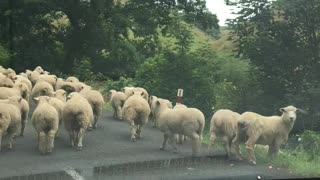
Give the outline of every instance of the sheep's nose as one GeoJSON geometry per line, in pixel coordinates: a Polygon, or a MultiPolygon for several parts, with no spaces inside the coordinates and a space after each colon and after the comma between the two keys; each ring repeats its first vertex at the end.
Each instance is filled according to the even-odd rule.
{"type": "Polygon", "coordinates": [[[290,120],[293,121],[294,119],[294,117],[290,117],[290,120]]]}

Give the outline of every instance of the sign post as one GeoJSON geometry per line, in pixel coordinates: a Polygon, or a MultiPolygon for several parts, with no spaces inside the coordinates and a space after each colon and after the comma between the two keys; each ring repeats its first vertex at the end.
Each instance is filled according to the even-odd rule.
{"type": "Polygon", "coordinates": [[[183,93],[183,89],[178,89],[177,97],[176,102],[176,104],[181,104],[182,102],[183,93]]]}

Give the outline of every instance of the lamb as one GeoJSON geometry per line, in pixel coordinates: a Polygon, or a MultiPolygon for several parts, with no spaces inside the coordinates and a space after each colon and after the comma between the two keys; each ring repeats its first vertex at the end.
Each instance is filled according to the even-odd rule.
{"type": "Polygon", "coordinates": [[[132,92],[132,94],[125,102],[123,106],[122,112],[123,114],[123,119],[127,121],[130,125],[131,131],[131,141],[134,142],[136,141],[136,136],[139,140],[141,138],[141,134],[143,129],[146,125],[148,121],[148,118],[150,114],[150,108],[147,101],[143,98],[144,92],[132,92]]]}
{"type": "Polygon", "coordinates": [[[53,97],[54,97],[60,100],[65,103],[67,98],[66,90],[65,92],[63,89],[59,89],[57,90],[53,93],[53,97]]]}
{"type": "Polygon", "coordinates": [[[0,73],[0,87],[5,87],[12,88],[14,85],[14,83],[11,79],[0,73]]]}
{"type": "Polygon", "coordinates": [[[28,88],[24,83],[20,83],[18,82],[14,84],[13,88],[1,87],[0,88],[0,99],[6,99],[11,96],[16,96],[14,95],[20,96],[27,100],[28,102],[29,96],[28,88]]]}
{"type": "MultiPolygon", "coordinates": [[[[183,142],[184,140],[185,142],[186,138],[184,135],[180,134],[176,134],[175,137],[176,135],[176,140],[177,144],[182,144],[183,142]]],[[[187,108],[187,106],[183,104],[179,103],[175,103],[177,104],[173,107],[173,109],[186,108],[187,108]]]]}
{"type": "Polygon", "coordinates": [[[20,96],[10,96],[12,97],[8,97],[8,99],[0,100],[0,103],[3,103],[15,105],[20,111],[21,115],[21,127],[20,136],[23,136],[24,134],[25,125],[26,125],[29,112],[29,103],[24,99],[20,96]]]}
{"type": "Polygon", "coordinates": [[[54,93],[53,87],[52,85],[45,81],[38,81],[35,85],[32,90],[31,95],[34,99],[34,97],[43,96],[53,96],[53,91],[54,93]]]}
{"type": "Polygon", "coordinates": [[[71,146],[76,146],[77,151],[78,150],[82,150],[83,145],[82,142],[85,130],[89,127],[90,124],[93,120],[93,112],[91,107],[88,101],[78,93],[77,92],[73,92],[68,95],[68,101],[67,101],[63,110],[63,117],[64,125],[66,129],[69,133],[70,140],[71,142],[71,146]]]}
{"type": "Polygon", "coordinates": [[[110,103],[112,107],[114,112],[113,114],[113,118],[116,119],[122,120],[123,119],[122,114],[122,108],[126,99],[126,95],[122,92],[118,92],[114,90],[110,90],[109,103],[110,103]]]}
{"type": "MultiPolygon", "coordinates": [[[[157,96],[150,96],[149,100],[149,104],[151,109],[151,116],[154,117],[155,117],[154,111],[156,106],[156,101],[158,100],[162,100],[166,102],[168,107],[171,108],[173,108],[173,106],[171,102],[169,100],[156,97],[157,96]]],[[[158,127],[158,125],[156,120],[154,120],[154,127],[158,127]]]]}
{"type": "Polygon", "coordinates": [[[2,137],[6,131],[8,134],[9,141],[8,145],[8,149],[10,149],[11,150],[13,146],[13,140],[17,133],[18,133],[20,124],[21,124],[21,115],[20,111],[17,106],[13,105],[14,104],[0,103],[0,120],[1,118],[0,125],[0,152],[1,150],[1,143],[2,137]]]}
{"type": "Polygon", "coordinates": [[[136,92],[136,91],[139,92],[144,92],[143,97],[145,99],[148,101],[149,99],[149,95],[147,91],[143,88],[139,87],[124,87],[123,90],[126,96],[129,97],[131,95],[133,91],[136,92]]]}
{"type": "Polygon", "coordinates": [[[72,82],[72,83],[76,82],[80,82],[78,78],[71,76],[72,77],[68,77],[65,81],[66,82],[72,82]]]}
{"type": "Polygon", "coordinates": [[[178,152],[177,146],[174,140],[176,134],[180,134],[184,135],[188,137],[192,140],[192,155],[195,156],[198,154],[201,144],[202,136],[205,124],[205,118],[202,112],[195,108],[184,108],[172,109],[168,108],[166,103],[158,100],[156,104],[155,112],[156,118],[159,124],[159,128],[164,134],[164,139],[162,145],[160,149],[163,150],[165,149],[168,139],[170,143],[174,149],[174,152],[178,152]]]}
{"type": "Polygon", "coordinates": [[[268,158],[273,158],[279,151],[281,145],[288,139],[288,135],[290,132],[296,120],[296,112],[300,110],[293,106],[287,106],[279,109],[282,114],[281,116],[263,116],[253,112],[246,112],[242,114],[238,123],[238,128],[236,136],[232,142],[232,149],[235,153],[237,159],[241,160],[239,144],[245,142],[245,146],[248,153],[248,158],[250,162],[254,165],[256,164],[256,159],[254,155],[254,148],[255,144],[267,145],[269,146],[268,153],[268,158]]]}
{"type": "Polygon", "coordinates": [[[212,147],[215,143],[217,136],[217,135],[221,135],[224,145],[224,147],[228,157],[232,156],[231,155],[231,145],[232,141],[236,135],[237,129],[238,120],[240,119],[240,114],[236,112],[226,109],[221,109],[217,111],[216,111],[212,117],[211,119],[210,126],[210,140],[208,148],[209,155],[211,153],[211,149],[212,147]]]}
{"type": "Polygon", "coordinates": [[[103,106],[105,102],[104,103],[104,99],[102,95],[99,91],[95,90],[92,90],[90,86],[86,86],[80,91],[80,95],[87,99],[91,106],[93,111],[94,117],[94,121],[92,125],[91,124],[89,129],[91,129],[92,126],[94,128],[92,129],[96,129],[97,128],[97,124],[98,120],[101,115],[103,106]]]}
{"type": "Polygon", "coordinates": [[[49,104],[49,101],[50,97],[46,96],[40,96],[33,99],[37,102],[37,106],[32,115],[32,123],[38,135],[38,148],[41,154],[45,155],[51,153],[54,147],[54,141],[59,124],[59,115],[57,111],[53,106],[49,104]]]}

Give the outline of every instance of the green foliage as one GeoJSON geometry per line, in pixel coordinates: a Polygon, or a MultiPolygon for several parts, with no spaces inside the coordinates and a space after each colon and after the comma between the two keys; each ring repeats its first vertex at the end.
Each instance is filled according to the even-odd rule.
{"type": "Polygon", "coordinates": [[[9,53],[4,47],[0,45],[0,65],[2,66],[6,66],[8,65],[10,60],[9,57],[10,59],[10,55],[9,53]]]}
{"type": "Polygon", "coordinates": [[[301,140],[299,145],[298,148],[305,152],[306,152],[311,155],[310,156],[311,159],[318,158],[319,158],[320,154],[320,134],[316,132],[306,130],[308,131],[303,132],[301,136],[301,140]]]}
{"type": "Polygon", "coordinates": [[[136,85],[135,81],[132,78],[120,77],[118,81],[117,79],[116,81],[110,79],[106,80],[105,84],[105,88],[107,92],[108,91],[112,89],[119,91],[122,91],[124,87],[128,86],[131,87],[135,87],[136,85]]]}

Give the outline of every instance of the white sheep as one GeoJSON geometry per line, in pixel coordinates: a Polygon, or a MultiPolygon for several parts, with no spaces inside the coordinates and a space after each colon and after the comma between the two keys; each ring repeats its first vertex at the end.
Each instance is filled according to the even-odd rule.
{"type": "Polygon", "coordinates": [[[240,119],[240,114],[236,112],[232,111],[228,109],[220,109],[214,113],[211,119],[209,132],[210,134],[210,140],[208,148],[209,154],[211,154],[211,149],[215,142],[218,134],[219,135],[221,136],[224,144],[224,147],[228,157],[232,156],[231,155],[231,145],[232,141],[236,135],[237,129],[238,120],[240,119]]]}
{"type": "Polygon", "coordinates": [[[278,109],[282,112],[282,116],[263,116],[253,112],[246,112],[242,114],[238,123],[238,128],[236,136],[232,142],[232,149],[237,159],[242,159],[240,152],[239,144],[245,142],[245,146],[248,153],[248,158],[251,163],[255,165],[256,163],[256,159],[254,153],[254,148],[255,144],[268,145],[269,147],[268,151],[268,155],[271,159],[278,153],[281,145],[288,139],[288,135],[290,132],[296,120],[296,113],[298,109],[293,106],[286,106],[288,107],[278,109]]]}
{"type": "Polygon", "coordinates": [[[85,83],[79,82],[64,82],[61,87],[61,89],[65,90],[68,94],[72,92],[80,92],[83,88],[87,86],[85,83]]]}
{"type": "Polygon", "coordinates": [[[16,74],[16,73],[13,69],[9,68],[5,70],[6,71],[2,73],[8,77],[8,78],[12,79],[16,74]]]}
{"type": "Polygon", "coordinates": [[[28,88],[28,91],[31,92],[32,88],[32,84],[30,80],[27,78],[21,75],[17,75],[13,77],[14,82],[17,83],[15,82],[20,82],[26,84],[28,88]]]}
{"type": "Polygon", "coordinates": [[[40,96],[33,99],[37,102],[37,106],[32,115],[32,123],[38,135],[38,148],[41,154],[46,154],[51,153],[54,147],[54,141],[56,134],[58,130],[59,122],[59,115],[57,111],[53,106],[49,104],[49,101],[50,97],[46,96],[40,96]]]}
{"type": "Polygon", "coordinates": [[[45,81],[38,81],[35,85],[32,90],[31,95],[33,98],[34,99],[35,97],[42,96],[53,96],[53,91],[54,93],[53,86],[51,84],[45,81]]]}
{"type": "Polygon", "coordinates": [[[8,134],[9,143],[8,144],[8,149],[12,149],[13,145],[13,140],[14,138],[18,133],[21,122],[21,115],[20,111],[17,106],[13,105],[14,104],[0,103],[0,148],[0,152],[1,150],[2,137],[6,131],[8,134]]]}
{"type": "MultiPolygon", "coordinates": [[[[157,96],[150,96],[149,100],[149,104],[151,109],[151,116],[154,118],[155,116],[154,111],[156,106],[156,102],[157,100],[161,100],[165,102],[169,108],[173,108],[173,106],[171,102],[169,100],[156,97],[157,96]]],[[[156,119],[154,119],[154,126],[154,127],[158,127],[158,125],[156,119]]]]}
{"type": "Polygon", "coordinates": [[[72,82],[72,83],[76,82],[80,82],[79,79],[73,76],[68,77],[65,81],[66,82],[72,82]]]}
{"type": "Polygon", "coordinates": [[[62,89],[62,87],[64,83],[65,82],[63,78],[57,78],[57,80],[55,88],[56,91],[60,89],[62,89]]]}
{"type": "Polygon", "coordinates": [[[12,88],[14,86],[14,82],[12,80],[1,73],[0,74],[0,87],[7,87],[12,88]]]}
{"type": "Polygon", "coordinates": [[[64,125],[66,129],[69,133],[70,140],[72,146],[76,146],[77,151],[78,150],[82,150],[82,146],[83,146],[82,142],[85,130],[89,127],[90,124],[93,120],[93,112],[91,107],[88,101],[78,93],[77,92],[73,92],[68,95],[68,101],[67,101],[63,110],[63,117],[64,125]]]}
{"type": "Polygon", "coordinates": [[[41,74],[37,71],[32,71],[29,76],[28,75],[30,82],[31,80],[33,87],[35,85],[41,74]]]}
{"type": "Polygon", "coordinates": [[[12,97],[8,97],[8,99],[6,99],[0,100],[0,103],[5,103],[14,105],[20,110],[21,116],[21,125],[20,136],[23,136],[24,134],[25,125],[26,125],[29,112],[29,103],[24,99],[20,96],[10,96],[12,97]]]}
{"type": "Polygon", "coordinates": [[[1,87],[0,88],[0,99],[6,99],[11,96],[16,96],[14,95],[20,96],[27,100],[28,102],[29,96],[28,88],[24,83],[20,83],[18,82],[14,84],[13,88],[1,87]]]}
{"type": "Polygon", "coordinates": [[[113,109],[113,118],[116,119],[122,120],[123,119],[122,114],[122,108],[126,99],[126,95],[122,92],[113,90],[108,91],[110,92],[109,98],[109,102],[111,105],[113,109]]]}
{"type": "Polygon", "coordinates": [[[143,98],[144,92],[132,92],[132,94],[125,102],[123,106],[122,112],[123,114],[123,119],[129,123],[130,124],[131,134],[131,141],[135,142],[136,140],[136,136],[139,140],[141,138],[141,134],[143,129],[146,125],[148,121],[148,118],[150,114],[150,108],[147,101],[143,98]]]}
{"type": "Polygon", "coordinates": [[[87,99],[91,106],[93,111],[94,116],[94,120],[92,125],[90,125],[90,129],[91,127],[95,129],[97,128],[97,123],[102,113],[102,111],[105,101],[104,103],[104,99],[102,95],[99,91],[91,89],[91,87],[90,86],[86,86],[78,93],[81,95],[85,98],[87,99]]]}
{"type": "Polygon", "coordinates": [[[174,150],[174,152],[178,152],[175,140],[175,134],[182,134],[188,137],[192,140],[192,155],[195,156],[198,154],[200,146],[201,146],[202,136],[205,124],[205,118],[202,112],[195,108],[184,108],[172,109],[168,108],[166,103],[158,100],[156,104],[155,112],[156,118],[159,124],[159,128],[164,134],[164,138],[163,143],[160,149],[164,150],[166,146],[168,139],[174,150]]]}
{"type": "Polygon", "coordinates": [[[66,91],[63,90],[63,89],[59,89],[57,90],[53,93],[53,97],[54,97],[64,102],[65,103],[67,99],[67,96],[66,91]]]}
{"type": "Polygon", "coordinates": [[[40,66],[38,66],[33,70],[41,74],[42,73],[44,72],[43,68],[40,66]]]}
{"type": "Polygon", "coordinates": [[[126,96],[129,97],[132,93],[133,92],[143,92],[143,98],[147,100],[148,102],[149,98],[149,95],[147,91],[143,88],[139,87],[124,87],[123,90],[126,96]]]}
{"type": "Polygon", "coordinates": [[[57,79],[58,78],[54,75],[41,74],[38,78],[36,82],[43,81],[45,81],[52,85],[52,87],[55,87],[56,85],[57,79]]]}
{"type": "MultiPolygon", "coordinates": [[[[186,138],[183,134],[176,134],[175,136],[177,144],[182,144],[183,142],[184,140],[185,142],[186,138]]],[[[173,107],[173,109],[186,108],[187,108],[187,106],[183,104],[179,103],[175,103],[177,104],[173,107]]]]}

